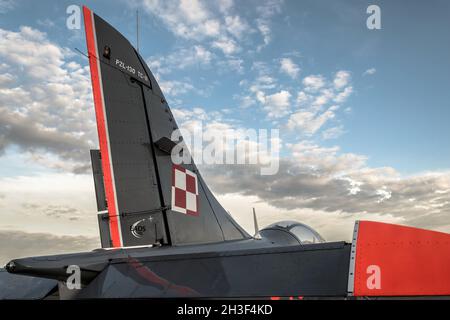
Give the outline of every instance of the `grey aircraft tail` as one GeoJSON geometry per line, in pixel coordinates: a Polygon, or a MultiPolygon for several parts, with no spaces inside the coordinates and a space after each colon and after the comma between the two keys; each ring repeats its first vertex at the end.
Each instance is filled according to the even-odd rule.
{"type": "Polygon", "coordinates": [[[194,163],[177,165],[172,162],[171,154],[176,143],[171,140],[172,133],[178,127],[167,102],[156,80],[144,60],[126,38],[106,22],[84,6],[84,18],[100,150],[91,150],[91,155],[96,191],[102,247],[122,247],[159,244],[164,245],[177,245],[209,243],[251,238],[233,219],[218,202],[208,188],[194,163]]]}

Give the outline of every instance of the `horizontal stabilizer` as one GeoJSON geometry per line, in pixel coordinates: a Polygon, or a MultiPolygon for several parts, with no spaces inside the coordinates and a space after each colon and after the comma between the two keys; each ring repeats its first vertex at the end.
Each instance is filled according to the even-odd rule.
{"type": "Polygon", "coordinates": [[[352,251],[352,259],[354,259],[354,267],[350,269],[349,290],[355,296],[437,296],[450,295],[450,234],[409,227],[369,221],[361,221],[356,225],[352,251]]]}

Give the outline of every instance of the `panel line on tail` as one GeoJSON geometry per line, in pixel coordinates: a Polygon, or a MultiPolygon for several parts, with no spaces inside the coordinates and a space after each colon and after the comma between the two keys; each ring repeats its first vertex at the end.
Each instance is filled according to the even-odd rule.
{"type": "MultiPolygon", "coordinates": [[[[168,222],[166,205],[164,199],[163,192],[161,188],[161,179],[159,171],[158,163],[156,157],[154,139],[152,133],[149,117],[147,105],[144,92],[144,89],[142,85],[140,85],[141,92],[143,101],[146,124],[148,131],[150,143],[150,147],[152,151],[152,157],[154,164],[155,174],[157,182],[158,188],[158,193],[162,210],[162,214],[164,227],[168,244],[168,245],[172,245],[172,241],[168,222]]],[[[139,54],[137,54],[138,59],[140,60],[139,54]]]]}

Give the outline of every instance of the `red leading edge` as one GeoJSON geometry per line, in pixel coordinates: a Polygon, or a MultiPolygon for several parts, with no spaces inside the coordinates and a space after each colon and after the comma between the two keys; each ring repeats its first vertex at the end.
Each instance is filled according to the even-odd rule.
{"type": "Polygon", "coordinates": [[[84,19],[87,45],[90,67],[94,101],[101,156],[105,190],[108,208],[110,233],[113,247],[122,247],[120,224],[114,186],[110,152],[109,151],[109,139],[107,131],[106,117],[102,93],[101,80],[101,73],[99,64],[99,60],[97,56],[97,45],[95,35],[95,27],[93,19],[93,14],[89,8],[83,6],[84,19]]]}

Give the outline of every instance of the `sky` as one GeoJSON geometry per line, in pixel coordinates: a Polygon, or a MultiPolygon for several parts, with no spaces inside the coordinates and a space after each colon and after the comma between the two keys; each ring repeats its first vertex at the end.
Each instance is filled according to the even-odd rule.
{"type": "Polygon", "coordinates": [[[272,176],[260,176],[257,166],[216,165],[200,168],[207,182],[226,209],[248,230],[252,230],[251,208],[256,207],[261,227],[280,220],[296,220],[309,224],[329,240],[349,240],[355,220],[375,220],[450,232],[450,127],[446,124],[450,118],[450,41],[448,36],[450,5],[448,1],[285,0],[226,0],[202,1],[172,0],[62,1],[0,0],[0,264],[15,257],[94,249],[99,246],[94,189],[89,160],[89,149],[98,147],[90,80],[83,27],[71,31],[66,24],[68,6],[85,4],[120,31],[134,44],[136,40],[136,9],[140,16],[140,52],[157,78],[179,125],[186,128],[195,127],[202,120],[204,130],[258,128],[279,130],[281,151],[279,172],[272,176]],[[367,29],[367,6],[377,4],[381,11],[381,30],[367,29]]]}

